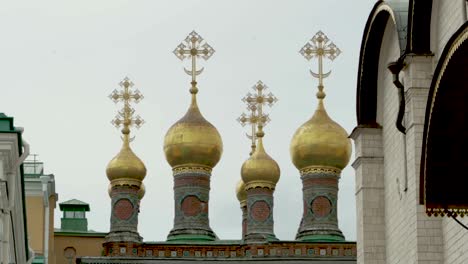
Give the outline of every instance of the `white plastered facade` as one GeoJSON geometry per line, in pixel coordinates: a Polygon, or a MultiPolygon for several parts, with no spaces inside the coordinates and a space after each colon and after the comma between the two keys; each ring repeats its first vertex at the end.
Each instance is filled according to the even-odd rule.
{"type": "Polygon", "coordinates": [[[23,204],[21,174],[19,166],[16,165],[19,158],[18,139],[18,134],[14,133],[0,133],[0,263],[4,264],[17,263],[27,263],[28,250],[25,235],[25,220],[23,204]]]}
{"type": "MultiPolygon", "coordinates": [[[[434,56],[421,56],[407,55],[404,61],[405,66],[398,76],[404,86],[406,107],[403,124],[406,128],[406,135],[397,130],[395,124],[399,106],[398,90],[393,83],[393,75],[387,68],[388,64],[396,61],[401,55],[395,23],[390,17],[385,28],[380,51],[377,85],[377,109],[376,120],[381,128],[357,127],[351,135],[355,144],[355,159],[353,166],[356,172],[357,241],[358,253],[357,262],[363,264],[410,264],[414,263],[435,264],[468,264],[468,231],[449,217],[427,217],[423,205],[419,205],[419,192],[420,166],[427,97],[437,62],[447,42],[454,33],[466,20],[466,0],[433,0],[431,27],[431,46],[434,56]]],[[[458,217],[460,221],[468,226],[468,219],[458,217]]]]}

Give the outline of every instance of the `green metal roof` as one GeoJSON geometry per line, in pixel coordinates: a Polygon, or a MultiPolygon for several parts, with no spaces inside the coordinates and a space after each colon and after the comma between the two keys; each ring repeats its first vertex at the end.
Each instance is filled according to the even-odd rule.
{"type": "Polygon", "coordinates": [[[44,256],[40,255],[36,256],[35,256],[32,262],[32,264],[43,264],[45,261],[44,256]]]}
{"type": "Polygon", "coordinates": [[[89,204],[79,200],[75,199],[72,199],[61,203],[59,203],[59,207],[61,211],[64,211],[64,209],[68,209],[77,210],[77,209],[81,211],[84,209],[84,211],[90,211],[90,207],[89,204]]]}
{"type": "Polygon", "coordinates": [[[3,132],[16,132],[16,131],[13,125],[13,118],[11,117],[6,116],[4,113],[0,113],[0,131],[3,132]]]}

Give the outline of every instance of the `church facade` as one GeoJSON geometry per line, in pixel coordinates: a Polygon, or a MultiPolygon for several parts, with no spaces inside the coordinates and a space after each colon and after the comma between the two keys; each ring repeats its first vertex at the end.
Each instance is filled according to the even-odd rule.
{"type": "Polygon", "coordinates": [[[363,35],[360,54],[357,88],[357,126],[351,135],[355,145],[355,159],[352,165],[356,171],[357,243],[357,262],[377,264],[404,263],[441,263],[460,264],[468,262],[468,235],[466,215],[468,208],[468,198],[466,186],[468,186],[466,153],[468,124],[468,83],[466,77],[468,70],[468,45],[467,2],[463,0],[408,0],[404,1],[377,1],[369,16],[363,35]]]}

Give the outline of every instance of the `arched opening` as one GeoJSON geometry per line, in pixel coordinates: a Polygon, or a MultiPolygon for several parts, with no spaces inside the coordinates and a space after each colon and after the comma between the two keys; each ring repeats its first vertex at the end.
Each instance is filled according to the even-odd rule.
{"type": "Polygon", "coordinates": [[[391,19],[396,26],[400,40],[404,42],[406,38],[406,32],[400,29],[405,27],[407,21],[401,21],[407,12],[404,6],[398,6],[397,19],[395,18],[395,14],[391,6],[387,3],[382,1],[378,1],[371,12],[365,27],[361,46],[357,84],[357,97],[356,108],[358,126],[373,127],[381,127],[376,120],[377,116],[377,92],[378,74],[380,53],[382,41],[387,23],[391,19]]]}
{"type": "Polygon", "coordinates": [[[432,54],[430,47],[431,22],[432,8],[432,0],[411,0],[409,7],[408,30],[407,53],[411,53],[415,54],[426,55],[432,54]]]}
{"type": "Polygon", "coordinates": [[[468,149],[468,83],[465,78],[468,71],[468,21],[453,35],[446,46],[438,63],[430,88],[425,118],[422,156],[421,160],[420,203],[425,205],[427,215],[435,215],[462,216],[468,212],[468,197],[467,193],[468,179],[467,175],[468,167],[467,153],[468,149]]]}

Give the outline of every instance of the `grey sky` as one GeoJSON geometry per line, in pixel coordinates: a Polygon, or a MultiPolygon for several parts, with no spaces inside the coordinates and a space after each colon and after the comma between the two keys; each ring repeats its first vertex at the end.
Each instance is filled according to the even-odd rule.
{"type": "MultiPolygon", "coordinates": [[[[206,119],[218,128],[224,142],[224,153],[212,176],[210,204],[210,224],[221,239],[238,239],[241,232],[241,214],[234,190],[240,175],[240,166],[248,156],[250,143],[243,135],[249,130],[237,124],[236,119],[244,110],[244,105],[240,100],[258,80],[262,80],[279,99],[273,109],[267,109],[272,120],[266,128],[265,145],[267,151],[280,165],[282,172],[275,194],[275,232],[278,238],[288,240],[294,239],[302,213],[302,188],[298,172],[290,160],[289,145],[295,130],[311,116],[316,106],[315,96],[317,81],[308,73],[309,69],[316,70],[316,64],[307,61],[297,52],[318,30],[322,30],[344,52],[332,63],[326,63],[325,70],[332,69],[332,74],[325,82],[325,105],[330,116],[350,133],[355,125],[355,88],[360,44],[365,22],[375,0],[345,1],[239,1],[200,0],[196,1],[140,1],[96,0],[63,1],[0,1],[0,74],[2,81],[0,111],[15,117],[15,124],[25,128],[24,137],[45,164],[46,173],[55,173],[57,191],[61,202],[74,198],[90,203],[89,228],[100,231],[109,231],[110,200],[106,190],[109,183],[105,173],[106,165],[121,148],[120,133],[109,123],[119,108],[107,97],[127,75],[146,98],[134,108],[147,122],[140,130],[133,129],[133,150],[146,164],[148,173],[144,182],[148,190],[141,204],[139,231],[146,241],[164,240],[172,227],[173,215],[173,186],[172,173],[162,151],[164,135],[172,124],[182,117],[189,105],[189,76],[183,72],[183,63],[172,54],[173,50],[192,30],[196,30],[216,50],[199,79],[199,106],[206,119]]],[[[356,240],[355,220],[354,171],[349,164],[342,174],[339,197],[339,225],[348,240],[356,240]]],[[[57,207],[55,225],[59,226],[61,216],[57,207]]]]}

